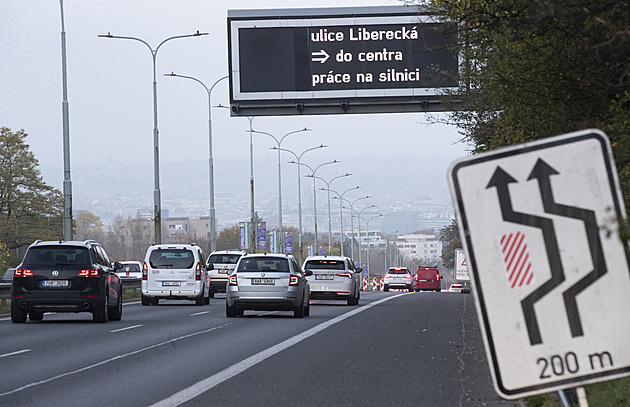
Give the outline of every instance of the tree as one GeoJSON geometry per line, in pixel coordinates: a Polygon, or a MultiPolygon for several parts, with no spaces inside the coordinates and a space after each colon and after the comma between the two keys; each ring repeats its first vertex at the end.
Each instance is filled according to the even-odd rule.
{"type": "Polygon", "coordinates": [[[455,265],[455,250],[458,248],[462,248],[462,243],[459,235],[459,231],[457,222],[454,218],[449,225],[440,230],[440,240],[443,244],[441,257],[443,266],[448,269],[454,269],[455,265]]]}
{"type": "Polygon", "coordinates": [[[451,105],[456,110],[447,120],[458,125],[465,141],[473,146],[473,152],[481,152],[512,144],[529,141],[587,128],[599,128],[605,131],[611,140],[622,187],[626,199],[630,198],[630,119],[627,113],[630,109],[630,20],[627,2],[612,0],[496,0],[430,0],[428,8],[457,24],[459,41],[457,48],[461,57],[461,86],[455,93],[463,103],[451,105]]]}
{"type": "Polygon", "coordinates": [[[23,129],[13,133],[8,127],[0,127],[0,239],[12,254],[16,248],[32,243],[35,239],[50,240],[55,240],[63,238],[63,197],[61,192],[45,183],[38,168],[39,163],[25,141],[27,134],[23,129]]]}
{"type": "Polygon", "coordinates": [[[131,218],[131,216],[124,220],[121,215],[117,215],[109,231],[105,233],[104,245],[112,261],[137,260],[141,262],[144,258],[147,250],[153,242],[154,237],[152,221],[140,218],[131,218]]]}
{"type": "Polygon", "coordinates": [[[102,242],[104,238],[103,223],[100,219],[100,217],[86,210],[79,210],[74,221],[75,228],[74,235],[74,239],[81,241],[91,239],[100,242],[102,242]]]}
{"type": "Polygon", "coordinates": [[[218,233],[217,238],[217,250],[221,250],[240,249],[240,229],[238,224],[237,224],[230,228],[227,228],[218,233]]]}

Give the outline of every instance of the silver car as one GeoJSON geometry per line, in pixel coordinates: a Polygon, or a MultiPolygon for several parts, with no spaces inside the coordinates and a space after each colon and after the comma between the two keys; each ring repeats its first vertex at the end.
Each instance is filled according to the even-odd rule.
{"type": "Polygon", "coordinates": [[[210,280],[210,298],[214,298],[214,294],[218,292],[225,292],[228,278],[228,276],[234,269],[238,260],[244,255],[248,253],[240,250],[218,250],[220,251],[215,251],[207,258],[207,269],[210,280]]]}
{"type": "Polygon", "coordinates": [[[413,284],[414,280],[409,270],[405,267],[390,267],[383,279],[383,290],[386,292],[392,289],[404,289],[412,292],[414,291],[413,284]]]}
{"type": "Polygon", "coordinates": [[[305,277],[309,272],[303,273],[299,265],[293,256],[284,254],[256,254],[242,256],[236,266],[235,270],[230,274],[226,288],[226,314],[228,318],[243,314],[245,310],[258,310],[293,311],[295,317],[300,318],[310,314],[309,298],[309,284],[305,277]]]}
{"type": "Polygon", "coordinates": [[[310,287],[310,299],[346,300],[348,305],[357,305],[360,298],[361,276],[362,268],[355,268],[351,259],[347,257],[335,256],[309,256],[304,262],[303,269],[306,271],[312,271],[312,275],[307,277],[310,287]]]}

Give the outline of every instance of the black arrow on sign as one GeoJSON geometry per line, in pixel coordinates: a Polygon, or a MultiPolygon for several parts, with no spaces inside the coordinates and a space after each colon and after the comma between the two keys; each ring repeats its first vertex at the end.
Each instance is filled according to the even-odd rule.
{"type": "Polygon", "coordinates": [[[538,159],[528,179],[537,179],[545,212],[548,213],[583,221],[593,264],[593,270],[563,293],[564,301],[572,336],[583,336],[583,331],[575,297],[602,276],[607,273],[607,269],[596,219],[595,212],[581,208],[559,204],[555,202],[550,183],[550,176],[560,174],[542,159],[538,159]]]}
{"type": "Polygon", "coordinates": [[[535,303],[564,281],[564,275],[554,228],[552,220],[547,218],[513,211],[511,199],[509,192],[509,184],[518,182],[500,167],[497,167],[489,183],[486,188],[496,187],[500,205],[502,216],[505,221],[534,227],[541,229],[548,257],[549,264],[551,272],[551,278],[545,282],[521,301],[521,305],[531,345],[542,343],[540,332],[534,308],[535,303]]]}

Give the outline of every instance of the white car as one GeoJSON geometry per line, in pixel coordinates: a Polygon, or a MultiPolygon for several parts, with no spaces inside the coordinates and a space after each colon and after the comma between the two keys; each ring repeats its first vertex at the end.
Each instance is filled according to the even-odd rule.
{"type": "Polygon", "coordinates": [[[120,279],[125,280],[138,280],[142,279],[142,263],[138,261],[121,261],[122,268],[117,270],[116,269],[116,273],[120,279]]]}
{"type": "Polygon", "coordinates": [[[461,293],[463,289],[463,285],[461,284],[451,284],[451,285],[448,290],[448,292],[456,292],[461,293]]]}
{"type": "Polygon", "coordinates": [[[238,261],[242,256],[247,254],[247,251],[235,250],[219,250],[211,253],[207,260],[206,265],[210,282],[210,298],[214,298],[214,294],[217,292],[225,292],[229,274],[233,271],[238,261]]]}
{"type": "Polygon", "coordinates": [[[157,305],[160,299],[190,300],[195,301],[196,305],[209,304],[209,283],[203,253],[200,247],[195,244],[154,244],[148,248],[143,265],[142,280],[141,284],[142,292],[141,305],[157,305]]]}
{"type": "Polygon", "coordinates": [[[310,299],[346,300],[348,305],[357,305],[360,298],[361,276],[362,268],[355,268],[351,259],[347,257],[335,256],[311,256],[306,258],[302,266],[303,270],[312,272],[313,274],[307,277],[310,287],[310,299]]]}
{"type": "Polygon", "coordinates": [[[414,290],[414,280],[412,275],[410,271],[405,267],[390,267],[387,272],[383,278],[383,289],[386,293],[391,289],[404,289],[413,292],[414,290]]]}

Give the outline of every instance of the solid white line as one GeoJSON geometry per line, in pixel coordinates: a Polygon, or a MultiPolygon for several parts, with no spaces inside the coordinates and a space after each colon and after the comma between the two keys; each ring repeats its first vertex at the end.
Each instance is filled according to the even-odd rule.
{"type": "Polygon", "coordinates": [[[320,332],[333,325],[372,307],[406,294],[398,294],[398,295],[387,297],[359,308],[322,323],[302,333],[297,335],[241,361],[230,367],[188,387],[159,402],[155,403],[150,407],[175,407],[180,405],[209,390],[223,382],[241,373],[251,367],[303,340],[320,332]]]}
{"type": "Polygon", "coordinates": [[[111,330],[110,333],[114,333],[128,330],[144,326],[142,325],[133,325],[135,326],[130,326],[114,330],[111,330]]]}
{"type": "Polygon", "coordinates": [[[206,314],[210,313],[210,311],[201,311],[203,312],[199,312],[191,314],[190,315],[190,316],[194,316],[206,314]]]}
{"type": "Polygon", "coordinates": [[[1,355],[0,354],[0,358],[5,357],[16,355],[32,351],[29,349],[25,349],[23,350],[17,351],[1,355]]]}
{"type": "Polygon", "coordinates": [[[0,394],[0,397],[15,393],[39,385],[54,381],[54,380],[89,370],[106,364],[110,362],[123,359],[143,352],[149,350],[176,342],[185,339],[226,327],[232,323],[227,323],[222,325],[214,327],[204,330],[175,338],[134,351],[113,357],[79,369],[54,376],[50,378],[35,382],[30,383],[23,386],[0,394]]]}

